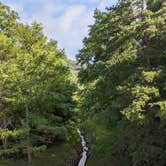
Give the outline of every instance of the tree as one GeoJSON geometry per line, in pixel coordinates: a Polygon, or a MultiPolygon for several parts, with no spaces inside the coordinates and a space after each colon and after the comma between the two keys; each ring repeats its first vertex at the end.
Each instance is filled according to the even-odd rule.
{"type": "Polygon", "coordinates": [[[53,143],[58,140],[65,141],[67,138],[69,132],[67,126],[70,120],[73,116],[72,110],[75,104],[73,100],[72,95],[76,88],[74,83],[72,80],[69,65],[70,64],[64,52],[57,48],[57,42],[53,40],[49,41],[42,31],[42,26],[35,22],[30,25],[26,25],[17,21],[17,14],[8,7],[0,3],[0,19],[2,19],[0,25],[1,32],[0,33],[0,64],[1,62],[0,71],[0,107],[1,111],[0,116],[0,147],[2,147],[0,151],[0,156],[5,157],[10,157],[21,156],[26,154],[29,162],[31,162],[32,154],[38,151],[41,151],[45,149],[47,145],[53,143]]]}
{"type": "Polygon", "coordinates": [[[165,2],[160,0],[154,1],[147,1],[146,5],[144,1],[140,0],[134,1],[126,0],[122,0],[114,7],[108,8],[106,12],[95,11],[94,15],[95,19],[95,24],[91,26],[90,32],[88,37],[84,39],[84,46],[77,55],[77,59],[80,66],[79,79],[86,89],[82,94],[82,99],[80,104],[86,119],[92,117],[86,121],[85,126],[89,123],[92,125],[105,126],[105,130],[110,129],[110,133],[103,136],[103,132],[98,130],[92,130],[99,140],[93,140],[98,146],[103,147],[109,157],[119,160],[122,159],[127,159],[131,162],[127,165],[163,165],[165,161],[163,154],[166,146],[164,142],[165,137],[163,135],[165,123],[163,119],[165,119],[164,113],[165,94],[164,84],[165,60],[165,22],[164,18],[165,14],[165,2]],[[157,103],[161,103],[160,107],[157,103]],[[93,123],[88,121],[94,121],[94,125],[93,123]],[[158,115],[162,112],[162,115],[158,115]]]}

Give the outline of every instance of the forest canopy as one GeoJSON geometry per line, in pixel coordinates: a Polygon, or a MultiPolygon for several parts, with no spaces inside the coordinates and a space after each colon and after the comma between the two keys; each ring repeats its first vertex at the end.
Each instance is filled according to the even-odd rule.
{"type": "Polygon", "coordinates": [[[89,165],[101,165],[104,163],[109,166],[115,160],[120,162],[114,165],[151,166],[163,166],[166,162],[166,110],[166,20],[166,1],[162,0],[121,0],[117,5],[109,8],[104,13],[97,9],[94,12],[95,23],[90,28],[89,35],[83,40],[84,46],[77,55],[77,61],[80,66],[79,77],[80,83],[85,87],[79,92],[82,96],[80,102],[81,115],[84,119],[83,127],[87,134],[92,145],[92,157],[95,162],[89,161],[89,165]]]}
{"type": "Polygon", "coordinates": [[[165,166],[166,162],[166,47],[166,0],[119,0],[115,6],[108,7],[103,11],[96,9],[94,12],[94,24],[90,26],[88,35],[83,39],[83,47],[76,56],[77,63],[68,60],[64,50],[58,49],[58,41],[49,39],[44,35],[42,25],[38,23],[34,22],[30,25],[21,22],[17,13],[5,5],[0,2],[0,158],[27,158],[30,162],[33,155],[44,150],[51,145],[62,142],[73,144],[77,143],[78,137],[76,130],[78,126],[85,136],[89,147],[89,156],[87,166],[110,166],[110,164],[118,166],[165,166]]]}
{"type": "Polygon", "coordinates": [[[41,25],[35,22],[30,25],[21,23],[17,13],[1,3],[0,4],[0,156],[8,157],[19,156],[28,154],[28,159],[31,160],[31,153],[44,150],[48,144],[55,142],[55,140],[62,140],[67,139],[69,124],[72,119],[72,110],[74,103],[72,95],[76,88],[70,70],[70,62],[67,58],[63,50],[59,50],[57,47],[57,41],[48,39],[42,32],[43,29],[41,25]]]}

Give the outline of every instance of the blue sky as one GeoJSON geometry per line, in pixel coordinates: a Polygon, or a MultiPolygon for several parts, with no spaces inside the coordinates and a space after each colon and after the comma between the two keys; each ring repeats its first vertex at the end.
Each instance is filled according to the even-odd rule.
{"type": "Polygon", "coordinates": [[[16,10],[19,14],[21,21],[28,23],[35,21],[39,22],[43,24],[44,32],[48,37],[48,38],[52,38],[57,40],[60,48],[65,48],[67,56],[71,59],[75,59],[75,55],[76,55],[78,51],[82,46],[82,41],[84,37],[88,34],[88,26],[94,23],[93,16],[93,12],[95,8],[100,8],[98,9],[104,10],[106,6],[110,6],[116,4],[117,0],[0,0],[2,3],[9,5],[12,9],[16,10]]]}

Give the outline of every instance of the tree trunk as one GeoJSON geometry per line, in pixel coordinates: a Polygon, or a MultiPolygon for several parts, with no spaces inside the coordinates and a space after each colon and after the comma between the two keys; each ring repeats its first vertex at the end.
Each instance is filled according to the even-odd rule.
{"type": "Polygon", "coordinates": [[[29,118],[29,111],[27,101],[25,103],[26,117],[26,121],[27,135],[27,155],[28,163],[31,163],[32,160],[31,151],[30,137],[30,133],[29,118]]]}
{"type": "MultiPolygon", "coordinates": [[[[7,144],[8,146],[7,139],[8,139],[6,135],[2,141],[4,150],[5,149],[7,149],[7,144]]],[[[7,129],[7,124],[8,126],[7,121],[7,120],[5,116],[4,115],[3,122],[3,128],[6,129],[7,129]]]]}

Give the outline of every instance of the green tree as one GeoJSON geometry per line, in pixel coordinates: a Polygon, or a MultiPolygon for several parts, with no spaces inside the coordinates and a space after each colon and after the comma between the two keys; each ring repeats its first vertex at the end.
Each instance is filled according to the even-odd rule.
{"type": "Polygon", "coordinates": [[[91,26],[89,36],[84,39],[84,46],[80,51],[77,57],[80,68],[79,77],[84,86],[84,90],[82,93],[82,99],[80,105],[84,118],[91,117],[84,124],[90,131],[89,123],[92,130],[90,136],[100,149],[107,152],[108,160],[113,159],[121,160],[124,159],[129,161],[128,165],[163,165],[165,161],[164,155],[166,146],[164,142],[165,138],[164,134],[165,118],[165,110],[164,106],[165,100],[165,73],[165,46],[166,42],[165,19],[165,1],[155,0],[157,1],[145,1],[139,0],[135,1],[127,0],[121,0],[116,6],[109,8],[104,12],[96,10],[94,14],[95,20],[95,24],[91,26]],[[101,128],[104,124],[106,132],[104,133],[103,126],[101,132],[97,129],[93,130],[94,124],[101,128]]]}
{"type": "Polygon", "coordinates": [[[17,21],[17,14],[8,7],[0,3],[0,19],[2,19],[0,22],[0,64],[1,62],[0,71],[0,130],[0,156],[6,157],[12,157],[24,155],[26,154],[29,162],[31,162],[31,155],[37,151],[41,151],[45,149],[48,144],[53,143],[58,140],[65,141],[69,133],[68,126],[74,115],[73,111],[74,103],[72,96],[76,88],[75,84],[72,80],[72,75],[70,71],[70,63],[63,51],[57,48],[57,42],[53,40],[48,40],[46,36],[43,34],[41,25],[35,22],[30,25],[26,25],[17,21]]]}

